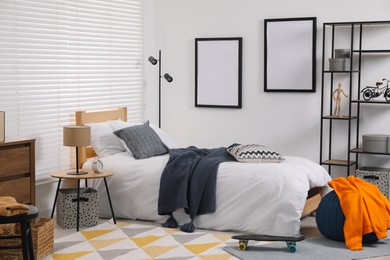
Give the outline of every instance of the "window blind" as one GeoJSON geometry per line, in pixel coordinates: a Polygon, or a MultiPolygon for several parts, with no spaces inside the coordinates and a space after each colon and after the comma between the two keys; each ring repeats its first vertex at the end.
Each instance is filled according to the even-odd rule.
{"type": "Polygon", "coordinates": [[[141,0],[0,0],[0,109],[6,112],[6,139],[21,138],[36,138],[36,170],[37,180],[44,179],[54,170],[68,168],[75,165],[70,163],[74,154],[74,148],[64,147],[62,143],[62,129],[64,125],[74,124],[74,111],[79,110],[100,110],[124,106],[128,107],[128,121],[141,121],[143,117],[143,4],[141,0]]]}

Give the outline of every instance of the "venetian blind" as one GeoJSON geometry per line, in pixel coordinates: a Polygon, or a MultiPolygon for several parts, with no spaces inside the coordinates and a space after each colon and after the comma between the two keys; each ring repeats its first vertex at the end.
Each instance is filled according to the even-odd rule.
{"type": "Polygon", "coordinates": [[[74,123],[74,111],[79,110],[99,110],[124,106],[128,107],[128,121],[142,121],[143,75],[142,61],[143,53],[143,0],[0,0],[0,110],[6,113],[6,139],[21,138],[36,138],[36,172],[38,180],[46,178],[50,172],[58,169],[69,168],[71,158],[74,154],[74,148],[64,147],[62,143],[62,126],[74,123]]]}

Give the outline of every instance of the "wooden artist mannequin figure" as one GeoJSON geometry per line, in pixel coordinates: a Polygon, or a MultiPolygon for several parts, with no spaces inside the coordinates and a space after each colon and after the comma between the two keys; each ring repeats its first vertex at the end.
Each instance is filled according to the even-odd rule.
{"type": "Polygon", "coordinates": [[[342,88],[342,87],[341,83],[338,83],[338,86],[336,90],[334,90],[333,95],[334,100],[336,101],[336,105],[334,113],[334,116],[341,117],[340,114],[340,110],[341,94],[342,94],[347,98],[348,98],[348,94],[347,96],[342,88]]]}

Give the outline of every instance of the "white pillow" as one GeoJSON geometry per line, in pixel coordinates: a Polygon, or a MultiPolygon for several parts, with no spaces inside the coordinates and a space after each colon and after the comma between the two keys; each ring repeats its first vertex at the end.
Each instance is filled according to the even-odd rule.
{"type": "Polygon", "coordinates": [[[85,124],[91,127],[91,145],[98,157],[106,157],[117,153],[126,151],[120,142],[118,137],[113,134],[113,130],[109,123],[104,122],[102,123],[93,123],[85,124]]]}
{"type": "Polygon", "coordinates": [[[167,147],[171,149],[172,148],[178,148],[178,146],[177,144],[167,133],[157,126],[153,124],[150,124],[150,127],[155,131],[162,141],[167,147]]]}
{"type": "MultiPolygon", "coordinates": [[[[119,120],[115,120],[117,121],[108,121],[107,123],[109,124],[113,131],[116,131],[127,127],[137,125],[135,124],[126,122],[119,120]]],[[[132,152],[130,150],[124,141],[116,136],[119,140],[120,143],[123,148],[133,156],[132,152]]]]}
{"type": "MultiPolygon", "coordinates": [[[[160,128],[154,124],[150,124],[150,126],[156,133],[160,138],[165,145],[169,148],[177,148],[178,146],[174,140],[166,133],[160,128]]],[[[115,131],[116,131],[123,128],[136,125],[141,125],[144,123],[133,123],[121,121],[122,120],[119,120],[115,121],[108,121],[114,132],[115,131]]],[[[128,152],[129,150],[126,144],[121,140],[120,140],[122,144],[125,148],[128,152]]]]}
{"type": "Polygon", "coordinates": [[[117,120],[113,121],[107,121],[107,122],[111,127],[114,130],[112,131],[116,131],[126,127],[137,125],[141,125],[141,123],[135,123],[125,122],[120,120],[117,120]]]}

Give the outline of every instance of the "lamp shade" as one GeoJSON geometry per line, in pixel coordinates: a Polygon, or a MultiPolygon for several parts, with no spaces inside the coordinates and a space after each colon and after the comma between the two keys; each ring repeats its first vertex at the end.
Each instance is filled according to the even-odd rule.
{"type": "Polygon", "coordinates": [[[64,126],[63,129],[63,145],[65,146],[78,147],[89,146],[90,144],[90,127],[88,126],[64,126]]]}
{"type": "Polygon", "coordinates": [[[153,57],[151,55],[148,59],[149,61],[152,65],[156,65],[158,61],[153,57]]]}
{"type": "Polygon", "coordinates": [[[168,82],[172,82],[173,80],[172,76],[170,76],[167,72],[166,74],[165,72],[164,77],[167,81],[168,82]]]}

